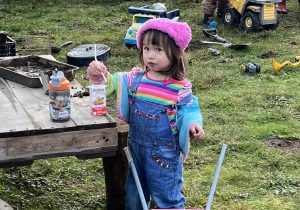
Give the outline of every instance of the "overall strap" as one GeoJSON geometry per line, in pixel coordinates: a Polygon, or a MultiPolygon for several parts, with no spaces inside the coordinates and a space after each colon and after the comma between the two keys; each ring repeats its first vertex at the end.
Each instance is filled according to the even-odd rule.
{"type": "MultiPolygon", "coordinates": [[[[139,71],[141,72],[137,72],[137,74],[133,77],[131,86],[130,88],[132,93],[131,94],[130,96],[129,94],[129,103],[130,107],[134,103],[136,92],[141,79],[142,79],[145,73],[145,71],[139,71]]],[[[130,111],[131,113],[131,108],[130,108],[129,109],[129,115],[128,122],[129,124],[131,120],[130,119],[131,115],[130,111]]]]}
{"type": "Polygon", "coordinates": [[[142,79],[145,73],[144,71],[139,71],[141,72],[137,72],[137,73],[133,79],[132,82],[131,87],[132,95],[135,95],[136,92],[141,79],[142,79]]]}
{"type": "Polygon", "coordinates": [[[184,105],[190,103],[192,101],[193,97],[192,93],[191,93],[185,97],[181,100],[177,102],[176,106],[184,105]]]}

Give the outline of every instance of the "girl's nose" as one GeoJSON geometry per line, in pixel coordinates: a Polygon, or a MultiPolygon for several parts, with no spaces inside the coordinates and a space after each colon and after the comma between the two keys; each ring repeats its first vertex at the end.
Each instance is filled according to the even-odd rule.
{"type": "Polygon", "coordinates": [[[155,54],[156,56],[155,51],[151,50],[150,50],[149,53],[149,58],[155,58],[155,54]]]}

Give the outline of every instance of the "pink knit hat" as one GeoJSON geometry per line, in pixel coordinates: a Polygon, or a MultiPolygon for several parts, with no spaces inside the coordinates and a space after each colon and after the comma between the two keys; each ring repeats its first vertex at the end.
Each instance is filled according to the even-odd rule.
{"type": "Polygon", "coordinates": [[[162,32],[166,33],[174,40],[176,44],[180,49],[184,51],[187,47],[192,38],[192,34],[191,29],[187,23],[178,22],[165,18],[155,18],[149,20],[144,23],[138,31],[136,37],[137,43],[136,43],[138,48],[140,48],[140,40],[143,34],[149,29],[158,30],[162,32]]]}

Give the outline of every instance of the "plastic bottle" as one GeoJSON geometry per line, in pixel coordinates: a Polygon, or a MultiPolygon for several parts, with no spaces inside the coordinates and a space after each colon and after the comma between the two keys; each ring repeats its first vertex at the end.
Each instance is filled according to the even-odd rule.
{"type": "Polygon", "coordinates": [[[54,73],[50,78],[49,84],[48,84],[50,100],[49,101],[49,107],[50,119],[53,121],[57,122],[68,121],[70,118],[71,112],[70,91],[70,84],[69,82],[62,71],[58,71],[55,75],[54,73]]]}

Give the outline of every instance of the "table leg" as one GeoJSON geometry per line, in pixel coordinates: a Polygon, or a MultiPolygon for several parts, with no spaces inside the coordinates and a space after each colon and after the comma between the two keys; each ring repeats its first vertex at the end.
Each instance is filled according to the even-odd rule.
{"type": "Polygon", "coordinates": [[[125,193],[124,188],[128,171],[128,162],[125,154],[123,148],[127,146],[128,129],[120,131],[119,128],[118,137],[118,151],[116,152],[116,156],[102,158],[105,176],[106,194],[107,207],[105,208],[108,210],[112,210],[116,209],[120,210],[125,209],[125,193]]]}

